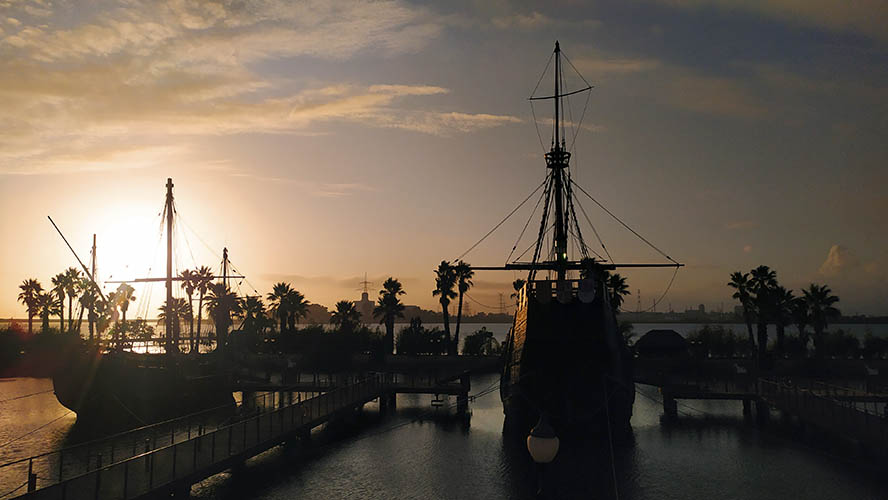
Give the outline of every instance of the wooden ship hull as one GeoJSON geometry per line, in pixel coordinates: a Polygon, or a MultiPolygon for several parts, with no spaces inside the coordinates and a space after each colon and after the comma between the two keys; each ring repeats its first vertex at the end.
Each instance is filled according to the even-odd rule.
{"type": "Polygon", "coordinates": [[[135,427],[211,408],[234,407],[235,402],[225,376],[216,368],[215,353],[193,356],[175,356],[174,360],[163,354],[139,354],[121,351],[103,353],[95,347],[84,344],[71,350],[53,376],[53,386],[58,402],[77,413],[78,422],[88,426],[135,427]]]}
{"type": "Polygon", "coordinates": [[[500,388],[507,427],[525,434],[544,413],[560,435],[572,434],[586,436],[611,432],[614,436],[631,432],[630,420],[635,396],[631,355],[626,343],[618,331],[615,317],[603,285],[599,283],[594,293],[589,290],[581,292],[579,286],[583,280],[563,280],[561,292],[552,293],[552,281],[530,281],[519,291],[518,306],[504,355],[505,359],[500,388]]]}

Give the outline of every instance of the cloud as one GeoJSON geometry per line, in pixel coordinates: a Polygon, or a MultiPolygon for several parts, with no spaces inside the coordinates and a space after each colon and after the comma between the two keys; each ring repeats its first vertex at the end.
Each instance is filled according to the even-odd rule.
{"type": "Polygon", "coordinates": [[[52,173],[66,166],[77,170],[75,157],[87,158],[102,149],[128,151],[171,143],[182,144],[191,136],[249,133],[318,134],[317,124],[345,122],[443,135],[473,131],[521,121],[515,117],[444,109],[429,109],[415,101],[447,94],[450,90],[436,85],[389,82],[375,83],[307,84],[284,78],[267,78],[255,73],[254,62],[300,56],[341,60],[370,49],[380,57],[420,50],[439,34],[441,27],[429,11],[397,0],[289,3],[281,0],[262,0],[245,4],[170,0],[151,4],[132,3],[110,6],[79,22],[49,18],[44,25],[26,25],[0,40],[0,173],[52,173]]]}
{"type": "Polygon", "coordinates": [[[721,77],[704,76],[685,72],[674,76],[666,82],[664,89],[667,103],[681,109],[707,114],[752,119],[762,118],[769,115],[768,108],[760,98],[756,96],[747,84],[737,79],[721,77]]]}
{"type": "Polygon", "coordinates": [[[536,29],[553,24],[553,19],[539,12],[535,11],[528,14],[519,13],[493,18],[492,23],[497,29],[512,29],[531,30],[536,29]]]}
{"type": "Polygon", "coordinates": [[[841,245],[833,245],[829,251],[826,259],[819,268],[819,273],[828,277],[834,277],[858,269],[860,264],[858,260],[850,250],[841,245]]]}
{"type": "Polygon", "coordinates": [[[790,24],[815,27],[832,31],[855,33],[882,40],[888,40],[888,11],[883,0],[861,0],[838,2],[830,0],[655,0],[675,7],[697,9],[713,7],[728,11],[743,11],[781,20],[790,24]]]}
{"type": "Polygon", "coordinates": [[[228,168],[224,166],[214,166],[210,165],[209,169],[225,172],[234,177],[256,180],[262,182],[268,182],[277,184],[285,183],[293,186],[307,194],[318,197],[325,198],[337,198],[351,195],[360,192],[376,191],[376,188],[370,185],[355,182],[347,183],[318,182],[286,177],[276,177],[259,175],[234,169],[228,168]]]}
{"type": "Polygon", "coordinates": [[[757,222],[750,220],[743,220],[739,221],[735,221],[724,224],[724,228],[729,230],[742,229],[752,228],[758,226],[757,222]]]}
{"type": "MultiPolygon", "coordinates": [[[[597,133],[606,130],[605,126],[583,122],[579,127],[588,132],[597,133]]],[[[562,123],[565,129],[569,131],[575,131],[578,124],[569,120],[562,120],[562,123]]],[[[545,119],[537,119],[536,123],[545,127],[552,127],[554,123],[554,118],[547,118],[545,119]]]]}
{"type": "Polygon", "coordinates": [[[745,245],[743,248],[743,252],[748,254],[752,252],[753,248],[751,245],[745,245]]]}
{"type": "Polygon", "coordinates": [[[585,57],[577,59],[576,64],[577,68],[580,72],[593,78],[599,75],[612,74],[628,74],[649,71],[660,67],[661,63],[655,59],[635,58],[594,58],[585,57]]]}

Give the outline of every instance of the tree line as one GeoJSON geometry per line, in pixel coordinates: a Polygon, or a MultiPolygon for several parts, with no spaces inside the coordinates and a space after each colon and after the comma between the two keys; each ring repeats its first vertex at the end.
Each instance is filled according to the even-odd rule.
{"type": "Polygon", "coordinates": [[[802,351],[807,350],[808,343],[813,340],[815,356],[822,357],[825,353],[826,331],[829,321],[840,316],[840,311],[834,306],[840,301],[828,286],[811,283],[808,288],[800,290],[801,295],[795,295],[793,291],[779,284],[776,272],[765,265],[761,265],[746,273],[739,271],[733,272],[727,285],[735,290],[732,297],[738,300],[743,310],[743,318],[747,328],[749,346],[756,349],[758,358],[764,358],[768,353],[768,324],[774,324],[776,328],[776,342],[773,350],[780,356],[787,354],[787,345],[785,331],[786,326],[794,324],[797,328],[802,351]],[[813,328],[813,338],[808,331],[808,327],[813,328]],[[756,328],[753,334],[753,324],[756,328]]]}
{"type": "MultiPolygon", "coordinates": [[[[277,329],[281,333],[295,332],[300,319],[306,316],[310,303],[304,294],[285,282],[277,282],[265,297],[257,296],[238,297],[224,282],[215,282],[210,267],[201,267],[180,271],[177,282],[185,295],[160,304],[158,318],[162,321],[171,320],[173,345],[178,347],[183,324],[188,328],[191,353],[200,345],[204,310],[213,323],[217,341],[224,342],[236,319],[241,321],[238,330],[260,334],[277,329]]],[[[79,333],[84,313],[89,321],[89,340],[94,340],[108,330],[115,345],[132,338],[151,339],[155,330],[142,319],[127,321],[129,305],[136,300],[135,288],[124,282],[103,301],[88,278],[73,266],[52,278],[52,288],[45,290],[37,279],[26,279],[20,286],[19,301],[26,306],[28,313],[28,333],[33,334],[33,318],[39,317],[43,320],[41,331],[50,333],[49,317],[56,315],[60,318],[60,333],[79,333]],[[65,322],[66,300],[68,313],[67,326],[65,322]]],[[[456,355],[459,350],[463,308],[465,295],[473,286],[474,272],[469,264],[461,260],[454,263],[444,260],[435,269],[435,287],[431,292],[441,305],[443,329],[435,343],[447,355],[456,355]],[[451,332],[450,304],[457,300],[455,330],[451,332]]],[[[405,306],[400,297],[406,293],[398,278],[388,277],[379,291],[372,315],[385,328],[384,343],[386,352],[393,353],[395,345],[394,326],[397,320],[404,317],[405,306]]],[[[329,321],[341,332],[352,333],[361,325],[361,317],[353,301],[341,300],[335,304],[329,321]]],[[[618,314],[624,296],[630,294],[626,280],[618,274],[604,274],[612,310],[618,314]]],[[[483,341],[474,339],[470,345],[480,341],[480,351],[493,351],[492,338],[482,334],[483,341]]],[[[427,332],[413,318],[405,338],[409,338],[412,332],[427,332]]],[[[513,281],[514,299],[526,280],[513,281]]]]}

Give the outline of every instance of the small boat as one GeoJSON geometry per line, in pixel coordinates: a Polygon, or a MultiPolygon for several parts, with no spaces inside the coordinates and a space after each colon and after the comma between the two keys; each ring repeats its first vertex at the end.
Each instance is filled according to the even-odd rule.
{"type": "Polygon", "coordinates": [[[522,436],[539,420],[546,419],[559,433],[583,436],[607,433],[614,436],[631,433],[630,421],[635,395],[632,355],[619,329],[607,282],[611,271],[624,267],[681,267],[676,261],[662,264],[617,264],[594,253],[583,240],[576,211],[575,189],[583,190],[570,177],[570,157],[564,134],[562,98],[592,89],[590,85],[575,91],[563,91],[561,51],[557,41],[553,53],[555,89],[552,96],[530,98],[554,100],[554,121],[552,147],[544,154],[547,174],[541,186],[542,218],[532,260],[527,262],[512,261],[501,267],[472,267],[476,271],[495,270],[528,271],[527,279],[517,292],[517,308],[505,346],[500,388],[507,430],[514,430],[522,436]],[[569,257],[569,248],[576,249],[573,261],[569,257]],[[551,237],[551,246],[546,246],[547,237],[551,237]]]}
{"type": "MultiPolygon", "coordinates": [[[[77,413],[78,424],[86,426],[123,428],[143,425],[211,408],[234,407],[234,399],[230,387],[224,348],[224,339],[217,339],[217,348],[211,352],[186,355],[179,352],[172,316],[166,318],[164,346],[157,352],[137,353],[96,342],[84,341],[74,334],[52,378],[55,393],[59,403],[77,413]]],[[[167,303],[172,303],[174,283],[182,279],[173,275],[172,228],[175,211],[173,204],[173,182],[168,178],[164,216],[167,229],[167,261],[166,278],[138,278],[134,282],[165,282],[167,303]]],[[[83,266],[86,274],[102,299],[106,301],[92,271],[83,266]]],[[[227,249],[224,257],[223,276],[212,276],[228,280],[227,249]]]]}

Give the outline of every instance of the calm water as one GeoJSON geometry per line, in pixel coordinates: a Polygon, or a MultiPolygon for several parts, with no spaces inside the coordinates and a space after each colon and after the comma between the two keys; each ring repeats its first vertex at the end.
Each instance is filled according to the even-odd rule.
{"type": "MultiPolygon", "coordinates": [[[[457,417],[452,410],[431,408],[429,396],[399,395],[397,413],[382,417],[374,404],[367,405],[362,415],[348,426],[317,431],[308,447],[277,448],[249,461],[243,471],[222,473],[194,486],[191,494],[196,498],[250,499],[333,498],[386,499],[463,498],[534,498],[537,477],[522,443],[502,435],[503,415],[497,391],[474,400],[470,418],[457,417]]],[[[677,425],[661,425],[657,390],[641,386],[633,419],[635,443],[615,448],[618,498],[655,500],[698,498],[751,499],[888,499],[888,484],[873,473],[859,470],[854,464],[792,438],[776,424],[764,432],[743,421],[738,403],[694,401],[679,408],[684,414],[677,425]]],[[[546,483],[561,498],[615,498],[610,456],[606,445],[596,443],[581,446],[565,441],[555,463],[546,472],[546,483]]],[[[67,413],[50,394],[0,403],[0,437],[3,443],[67,413]]],[[[0,460],[5,461],[62,444],[75,419],[71,414],[18,441],[0,447],[0,460]]],[[[47,379],[13,379],[0,382],[0,400],[52,388],[47,379]]],[[[497,375],[473,378],[473,393],[496,387],[497,375]]]]}
{"type": "MultiPolygon", "coordinates": [[[[745,336],[747,331],[745,324],[724,324],[718,325],[714,324],[684,323],[633,323],[633,330],[636,340],[649,331],[655,329],[671,329],[684,336],[705,326],[721,326],[731,330],[736,334],[745,336]]],[[[888,324],[843,324],[839,325],[830,325],[829,330],[841,329],[854,335],[862,340],[867,332],[880,337],[888,337],[888,324]]],[[[483,327],[494,333],[494,337],[501,342],[505,339],[512,324],[462,324],[460,336],[463,338],[483,327]]],[[[791,325],[786,327],[786,334],[798,335],[797,327],[791,325]]],[[[769,325],[769,334],[773,339],[776,335],[776,329],[775,325],[769,325]]],[[[437,327],[443,329],[443,324],[425,324],[427,328],[437,327]]],[[[399,331],[401,327],[406,325],[396,325],[396,331],[399,331]]],[[[451,324],[452,332],[455,327],[451,324]]],[[[811,333],[810,327],[807,332],[811,333]]]]}

